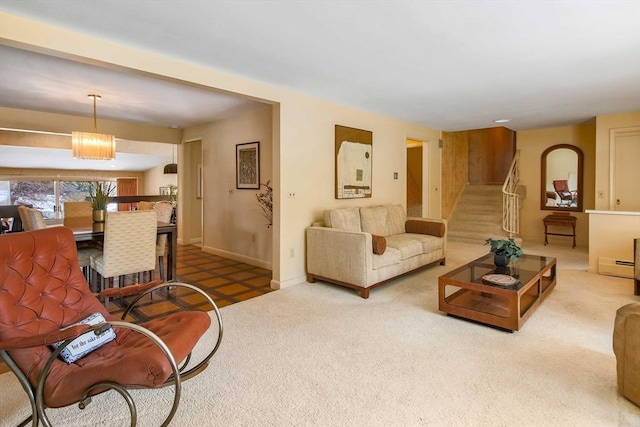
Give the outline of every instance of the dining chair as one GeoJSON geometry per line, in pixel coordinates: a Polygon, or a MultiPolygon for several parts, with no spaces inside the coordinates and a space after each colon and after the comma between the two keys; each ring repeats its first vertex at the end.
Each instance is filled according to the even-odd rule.
{"type": "Polygon", "coordinates": [[[117,277],[121,278],[126,275],[137,274],[136,282],[141,281],[144,272],[151,272],[155,269],[156,253],[157,219],[155,211],[120,211],[116,212],[106,212],[103,248],[101,255],[91,257],[90,264],[95,273],[101,276],[100,289],[105,289],[108,283],[117,277]]]}
{"type": "Polygon", "coordinates": [[[22,229],[26,231],[26,230],[30,230],[32,229],[31,222],[29,216],[28,209],[30,209],[26,206],[21,205],[17,207],[17,208],[22,224],[22,229]]]}
{"type": "Polygon", "coordinates": [[[91,218],[93,214],[92,206],[90,201],[69,201],[63,203],[64,215],[65,218],[73,218],[82,217],[91,218]]]}
{"type": "MultiPolygon", "coordinates": [[[[92,279],[91,258],[92,256],[96,257],[102,254],[102,248],[95,242],[89,242],[77,243],[78,258],[78,262],[85,275],[86,278],[89,283],[91,288],[95,291],[98,285],[92,279]]],[[[64,219],[71,219],[82,218],[92,221],[93,213],[92,205],[90,201],[67,201],[63,203],[64,219]]]]}
{"type": "Polygon", "coordinates": [[[42,212],[36,209],[24,206],[19,206],[18,209],[21,219],[23,223],[23,230],[28,231],[39,229],[46,228],[46,223],[43,216],[42,212]]]}
{"type": "MultiPolygon", "coordinates": [[[[158,222],[163,223],[170,223],[173,210],[173,203],[166,201],[162,201],[153,203],[151,202],[141,201],[138,205],[138,210],[154,210],[156,213],[158,222]]],[[[168,239],[166,234],[157,235],[156,244],[156,255],[158,259],[158,262],[160,277],[164,282],[166,276],[165,272],[164,259],[167,249],[167,245],[168,239]]]]}
{"type": "Polygon", "coordinates": [[[154,204],[153,202],[145,201],[140,201],[139,203],[138,201],[137,209],[140,210],[153,210],[154,208],[154,204]]]}
{"type": "MultiPolygon", "coordinates": [[[[211,298],[201,289],[185,283],[170,284],[200,294],[211,306],[212,311],[179,311],[139,324],[122,320],[147,293],[169,286],[158,281],[119,289],[107,289],[97,296],[90,292],[77,264],[74,237],[71,229],[61,226],[32,231],[0,235],[0,343],[0,357],[16,377],[30,401],[31,415],[19,425],[51,425],[47,412],[49,408],[69,407],[76,402],[81,410],[108,390],[112,396],[120,395],[128,407],[132,426],[136,424],[137,414],[134,400],[141,392],[129,393],[129,389],[156,389],[166,386],[174,387],[173,400],[162,398],[152,410],[160,411],[165,420],[157,425],[167,426],[175,415],[180,399],[182,381],[203,371],[221,343],[223,328],[220,312],[211,298]],[[135,297],[120,318],[109,313],[97,298],[108,297],[135,297]],[[196,345],[205,351],[193,351],[196,345]],[[204,335],[209,329],[213,335],[204,335]]],[[[112,399],[106,398],[103,411],[115,411],[112,399]]],[[[0,402],[0,414],[4,412],[5,402],[0,402]]]]}
{"type": "MultiPolygon", "coordinates": [[[[166,276],[165,271],[164,259],[167,249],[168,239],[166,233],[161,235],[157,236],[156,243],[156,255],[158,259],[159,270],[161,279],[164,280],[166,276]]],[[[174,207],[172,203],[167,201],[155,202],[154,206],[157,216],[157,221],[161,223],[170,223],[174,207]]]]}

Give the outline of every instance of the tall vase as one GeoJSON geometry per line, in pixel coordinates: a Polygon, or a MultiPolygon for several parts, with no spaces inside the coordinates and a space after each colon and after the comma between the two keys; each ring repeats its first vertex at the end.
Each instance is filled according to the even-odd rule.
{"type": "Polygon", "coordinates": [[[96,222],[104,222],[105,220],[105,210],[101,209],[103,210],[93,210],[93,221],[96,222]]]}

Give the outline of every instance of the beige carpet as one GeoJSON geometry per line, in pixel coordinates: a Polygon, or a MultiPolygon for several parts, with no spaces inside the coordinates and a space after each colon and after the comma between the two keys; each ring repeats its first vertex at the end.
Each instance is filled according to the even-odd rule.
{"type": "MultiPolygon", "coordinates": [[[[362,300],[355,292],[321,283],[297,285],[221,309],[226,333],[221,349],[206,372],[184,384],[182,402],[172,426],[614,426],[640,426],[640,409],[616,393],[615,360],[611,344],[613,321],[617,307],[640,299],[632,295],[632,280],[586,273],[587,252],[563,247],[525,247],[525,253],[546,253],[559,258],[558,285],[520,331],[512,334],[442,315],[437,308],[437,276],[488,251],[485,246],[460,243],[451,243],[447,267],[438,266],[374,290],[369,300],[362,300]]],[[[56,426],[125,425],[117,411],[124,408],[114,393],[98,396],[85,412],[73,407],[49,411],[56,426]]],[[[0,426],[13,426],[29,412],[28,403],[11,373],[0,375],[0,426]]],[[[158,415],[173,396],[169,390],[135,392],[142,426],[158,426],[158,415]]]]}

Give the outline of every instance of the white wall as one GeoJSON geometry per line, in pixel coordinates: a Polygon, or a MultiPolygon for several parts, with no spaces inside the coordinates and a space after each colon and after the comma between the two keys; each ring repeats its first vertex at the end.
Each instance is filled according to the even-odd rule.
{"type": "Polygon", "coordinates": [[[225,90],[268,102],[274,105],[273,128],[273,156],[272,160],[275,203],[273,237],[274,241],[272,286],[276,288],[305,281],[304,230],[313,220],[321,217],[322,210],[342,206],[358,206],[388,203],[405,203],[406,179],[403,172],[405,168],[405,140],[409,138],[432,142],[429,155],[429,199],[431,215],[440,217],[440,150],[435,142],[441,137],[439,130],[386,117],[314,98],[277,87],[174,59],[7,14],[0,12],[0,40],[4,43],[89,61],[96,61],[225,90]],[[373,195],[371,199],[348,200],[335,200],[333,188],[334,160],[334,124],[373,131],[373,195]],[[296,198],[286,198],[287,192],[296,192],[296,198]],[[399,172],[401,179],[393,180],[393,172],[399,172]]]}

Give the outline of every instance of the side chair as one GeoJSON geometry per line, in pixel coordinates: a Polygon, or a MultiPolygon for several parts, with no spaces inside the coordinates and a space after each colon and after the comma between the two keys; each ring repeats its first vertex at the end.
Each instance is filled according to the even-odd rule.
{"type": "MultiPolygon", "coordinates": [[[[26,232],[0,235],[0,357],[16,376],[29,399],[32,413],[21,425],[51,425],[46,409],[64,407],[77,403],[81,410],[96,396],[108,390],[116,391],[127,403],[132,426],[136,425],[137,413],[130,389],[152,389],[171,385],[174,390],[173,403],[153,410],[169,412],[161,426],[167,426],[176,413],[180,399],[182,381],[200,373],[220,346],[223,330],[219,309],[207,294],[193,285],[172,282],[172,287],[183,287],[201,294],[213,308],[209,313],[201,311],[181,311],[140,324],[123,321],[110,314],[97,298],[136,296],[121,318],[126,318],[133,306],[150,292],[169,286],[158,281],[115,289],[109,289],[97,295],[92,294],[78,265],[74,236],[71,229],[62,226],[26,232]],[[74,360],[68,358],[81,339],[85,343],[98,341],[109,334],[109,341],[74,360]],[[211,352],[197,352],[193,360],[191,354],[195,345],[212,346],[211,352]],[[212,324],[212,318],[218,323],[210,340],[201,339],[212,324]],[[98,324],[81,323],[97,317],[98,324]]],[[[0,401],[0,412],[8,411],[0,401]]],[[[113,412],[112,404],[104,409],[113,412]]]]}
{"type": "Polygon", "coordinates": [[[137,281],[142,281],[140,277],[143,273],[155,270],[156,241],[157,233],[157,221],[155,212],[151,211],[120,211],[106,213],[103,250],[101,255],[91,257],[91,268],[102,277],[101,289],[106,289],[109,279],[116,278],[130,274],[138,274],[139,278],[137,281]]]}

